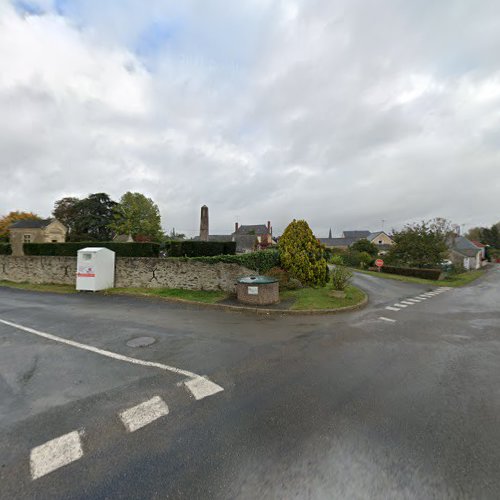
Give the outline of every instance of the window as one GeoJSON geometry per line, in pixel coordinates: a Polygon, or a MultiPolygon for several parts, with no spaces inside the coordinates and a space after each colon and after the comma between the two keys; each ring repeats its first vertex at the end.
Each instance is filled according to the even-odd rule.
{"type": "Polygon", "coordinates": [[[31,243],[31,234],[24,234],[23,237],[23,243],[31,243]]]}
{"type": "Polygon", "coordinates": [[[379,246],[381,244],[383,244],[383,242],[384,241],[380,240],[378,242],[379,246]]]}

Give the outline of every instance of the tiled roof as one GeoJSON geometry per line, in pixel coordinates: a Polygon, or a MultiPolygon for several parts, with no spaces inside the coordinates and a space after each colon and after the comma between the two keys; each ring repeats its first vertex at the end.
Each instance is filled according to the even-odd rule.
{"type": "Polygon", "coordinates": [[[344,231],[343,233],[343,237],[346,238],[360,239],[367,238],[372,234],[371,231],[365,230],[358,230],[354,231],[344,231]]]}
{"type": "Polygon", "coordinates": [[[320,242],[328,247],[345,247],[349,246],[355,242],[356,240],[352,238],[319,238],[320,242]]]}
{"type": "Polygon", "coordinates": [[[31,219],[24,219],[15,222],[9,226],[9,229],[37,229],[44,228],[50,224],[54,219],[37,220],[31,219]]]}
{"type": "Polygon", "coordinates": [[[247,235],[251,233],[253,233],[256,235],[260,235],[267,234],[268,230],[267,226],[263,224],[258,224],[260,225],[241,225],[238,229],[234,234],[243,235],[247,235]]]}

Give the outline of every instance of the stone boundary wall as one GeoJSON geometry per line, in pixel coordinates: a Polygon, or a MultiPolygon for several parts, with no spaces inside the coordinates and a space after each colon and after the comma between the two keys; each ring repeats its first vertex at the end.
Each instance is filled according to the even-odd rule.
{"type": "MultiPolygon", "coordinates": [[[[228,292],[234,292],[236,279],[243,276],[255,274],[255,272],[239,265],[223,263],[211,264],[172,258],[134,258],[116,257],[115,282],[115,287],[176,288],[198,290],[220,290],[228,292]]],[[[32,256],[0,256],[0,280],[38,284],[76,284],[76,257],[32,256]]]]}

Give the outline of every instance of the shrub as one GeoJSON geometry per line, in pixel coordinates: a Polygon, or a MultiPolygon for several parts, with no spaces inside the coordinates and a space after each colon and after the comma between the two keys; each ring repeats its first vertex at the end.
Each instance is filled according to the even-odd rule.
{"type": "Polygon", "coordinates": [[[377,246],[368,240],[366,239],[360,239],[351,245],[351,249],[360,252],[364,252],[368,254],[372,257],[376,257],[378,254],[378,250],[377,246]]]}
{"type": "Polygon", "coordinates": [[[331,272],[331,280],[333,289],[339,291],[345,291],[345,290],[349,284],[350,280],[352,276],[352,272],[344,266],[336,266],[331,272]]]}
{"type": "Polygon", "coordinates": [[[361,260],[360,256],[360,252],[353,250],[349,249],[344,255],[343,258],[344,264],[350,267],[354,267],[355,268],[359,267],[361,260]]]}
{"type": "Polygon", "coordinates": [[[373,256],[366,252],[360,252],[359,255],[359,266],[361,269],[365,269],[369,267],[373,261],[373,256]]]}
{"type": "Polygon", "coordinates": [[[330,259],[330,263],[334,265],[344,265],[344,258],[339,254],[334,254],[330,259]]]}
{"type": "Polygon", "coordinates": [[[433,280],[439,280],[443,272],[439,269],[410,268],[387,266],[384,265],[381,269],[384,273],[395,274],[405,276],[409,276],[426,279],[433,280]]]}
{"type": "Polygon", "coordinates": [[[236,242],[228,241],[195,241],[190,240],[186,241],[169,241],[165,243],[165,248],[169,257],[199,257],[223,255],[234,255],[236,252],[236,242]]]}
{"type": "Polygon", "coordinates": [[[256,252],[236,255],[223,255],[208,257],[199,257],[191,258],[190,260],[202,262],[210,264],[215,264],[220,262],[225,263],[234,263],[246,267],[259,273],[260,274],[265,274],[271,269],[280,265],[279,253],[274,250],[265,250],[256,252]]]}
{"type": "Polygon", "coordinates": [[[310,286],[325,286],[328,279],[328,268],[327,263],[324,257],[325,249],[314,236],[306,221],[302,220],[297,221],[293,220],[285,230],[279,241],[280,258],[282,267],[287,270],[291,277],[298,279],[302,284],[310,286]]]}
{"type": "Polygon", "coordinates": [[[11,245],[8,243],[0,243],[0,255],[9,255],[12,253],[11,249],[11,245]]]}
{"type": "Polygon", "coordinates": [[[275,267],[266,272],[266,276],[272,277],[278,280],[279,284],[280,290],[293,290],[297,289],[302,288],[301,282],[295,278],[291,278],[286,270],[278,267],[275,267]]]}
{"type": "Polygon", "coordinates": [[[23,245],[24,255],[51,256],[76,256],[78,251],[83,248],[89,247],[104,247],[114,251],[117,257],[158,257],[159,253],[159,244],[155,243],[128,243],[106,242],[71,242],[67,243],[27,243],[23,245]]]}

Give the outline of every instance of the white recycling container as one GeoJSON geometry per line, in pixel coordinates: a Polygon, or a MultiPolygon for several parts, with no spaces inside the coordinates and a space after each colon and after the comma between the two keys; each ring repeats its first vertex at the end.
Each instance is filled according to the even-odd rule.
{"type": "Polygon", "coordinates": [[[83,291],[98,291],[114,287],[115,273],[115,253],[107,248],[97,247],[88,247],[79,250],[77,254],[77,268],[76,289],[83,291]]]}

